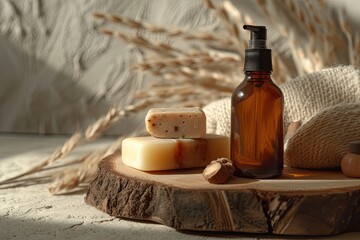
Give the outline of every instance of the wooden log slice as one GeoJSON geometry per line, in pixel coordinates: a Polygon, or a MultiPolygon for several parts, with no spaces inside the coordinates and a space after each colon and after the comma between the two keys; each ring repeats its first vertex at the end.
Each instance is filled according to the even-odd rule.
{"type": "Polygon", "coordinates": [[[104,212],[117,217],[154,221],[179,230],[217,231],[297,235],[331,235],[344,232],[355,231],[360,231],[360,179],[347,178],[339,171],[316,171],[286,168],[281,178],[260,180],[233,177],[228,183],[221,185],[211,184],[204,180],[201,174],[203,169],[196,169],[156,172],[142,172],[123,165],[120,155],[115,154],[106,158],[100,163],[96,178],[91,184],[85,199],[86,203],[95,207],[104,212]]]}

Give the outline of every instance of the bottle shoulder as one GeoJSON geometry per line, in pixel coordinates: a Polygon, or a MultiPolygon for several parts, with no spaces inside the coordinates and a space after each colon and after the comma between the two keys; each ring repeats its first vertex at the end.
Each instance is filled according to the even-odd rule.
{"type": "Polygon", "coordinates": [[[283,98],[283,94],[281,90],[274,82],[270,81],[244,81],[236,87],[232,95],[232,100],[239,99],[244,99],[251,96],[252,95],[256,92],[262,92],[273,97],[274,98],[283,98]]]}
{"type": "Polygon", "coordinates": [[[278,95],[279,97],[283,97],[283,93],[279,87],[273,82],[270,83],[268,87],[269,91],[271,91],[274,95],[278,95]]]}

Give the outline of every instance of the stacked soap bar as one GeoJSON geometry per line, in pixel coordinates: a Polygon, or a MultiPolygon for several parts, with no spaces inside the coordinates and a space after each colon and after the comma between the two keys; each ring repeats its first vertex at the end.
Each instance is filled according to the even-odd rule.
{"type": "Polygon", "coordinates": [[[212,160],[224,157],[229,158],[229,138],[224,136],[212,134],[206,134],[206,118],[204,112],[199,108],[157,108],[149,111],[145,119],[146,130],[153,136],[129,138],[125,139],[122,144],[122,157],[123,163],[131,167],[144,171],[153,171],[177,169],[183,168],[202,167],[208,165],[212,160]]]}
{"type": "Polygon", "coordinates": [[[156,108],[149,110],[146,116],[145,121],[146,128],[150,135],[160,138],[200,138],[206,135],[206,117],[204,112],[198,107],[192,108],[156,108]]]}
{"type": "Polygon", "coordinates": [[[176,169],[198,167],[202,167],[208,165],[213,160],[222,157],[229,157],[229,138],[227,137],[213,134],[207,134],[204,138],[198,139],[162,139],[149,136],[145,137],[137,137],[125,139],[122,144],[122,157],[123,163],[129,166],[140,170],[147,171],[167,170],[176,169]]]}

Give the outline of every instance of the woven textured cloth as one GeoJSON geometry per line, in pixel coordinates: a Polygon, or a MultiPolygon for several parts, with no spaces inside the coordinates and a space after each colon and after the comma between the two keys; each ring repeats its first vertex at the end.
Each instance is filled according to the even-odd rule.
{"type": "Polygon", "coordinates": [[[284,120],[285,128],[286,130],[290,122],[299,121],[303,123],[307,122],[311,118],[322,109],[344,102],[351,103],[351,102],[360,101],[360,84],[359,71],[351,66],[340,66],[342,67],[331,68],[303,76],[287,82],[279,86],[284,94],[284,100],[285,104],[284,109],[284,120]]]}
{"type": "Polygon", "coordinates": [[[355,103],[344,103],[325,109],[317,114],[306,123],[299,128],[294,136],[288,140],[285,156],[285,164],[292,167],[311,168],[317,169],[322,168],[326,168],[339,167],[342,158],[348,149],[348,143],[356,140],[360,140],[360,102],[355,103]]]}
{"type": "MultiPolygon", "coordinates": [[[[290,159],[286,161],[287,165],[308,168],[325,168],[339,166],[339,159],[350,139],[355,137],[352,132],[354,129],[347,128],[345,120],[337,118],[332,120],[329,114],[325,114],[326,118],[323,117],[323,110],[332,112],[331,107],[335,106],[335,111],[341,111],[335,116],[346,115],[348,110],[358,106],[350,103],[360,102],[360,72],[351,66],[338,66],[340,67],[330,68],[288,81],[280,86],[284,96],[284,125],[286,130],[291,122],[300,121],[302,125],[298,132],[294,135],[292,140],[287,145],[286,156],[290,159]],[[314,138],[312,144],[311,151],[307,150],[308,154],[306,159],[302,154],[300,158],[293,156],[298,153],[295,149],[306,149],[309,138],[314,138]],[[336,137],[333,126],[337,127],[336,131],[343,131],[341,136],[349,134],[348,137],[339,138],[335,145],[330,136],[336,137]],[[320,153],[326,150],[330,152],[323,157],[333,154],[335,159],[326,161],[326,159],[320,159],[320,153]],[[322,136],[317,136],[319,125],[329,133],[322,136]],[[319,145],[316,139],[325,137],[319,145]],[[327,124],[332,121],[339,121],[335,124],[327,124]],[[318,159],[318,164],[313,164],[314,159],[318,159]],[[325,147],[326,144],[330,144],[332,149],[325,147]],[[307,136],[311,131],[314,134],[307,136]],[[319,112],[320,116],[316,117],[319,112]],[[310,123],[309,119],[313,119],[310,123]],[[328,138],[329,142],[325,139],[328,138]]],[[[230,132],[231,98],[226,98],[211,103],[203,108],[207,118],[207,132],[229,136],[230,132]]],[[[351,110],[351,114],[348,113],[349,121],[353,121],[356,126],[360,126],[360,112],[351,110]]],[[[359,135],[356,139],[360,139],[359,135]]]]}

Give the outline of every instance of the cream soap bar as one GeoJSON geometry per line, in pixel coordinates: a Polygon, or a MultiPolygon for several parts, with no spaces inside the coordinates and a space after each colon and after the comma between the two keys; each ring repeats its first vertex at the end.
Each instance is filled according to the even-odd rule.
{"type": "Polygon", "coordinates": [[[149,110],[145,118],[145,122],[146,128],[150,135],[160,138],[201,138],[205,136],[206,132],[206,117],[204,112],[198,107],[191,108],[154,108],[149,110]]]}
{"type": "Polygon", "coordinates": [[[124,139],[122,143],[122,160],[125,165],[144,171],[149,171],[168,170],[185,168],[202,167],[206,166],[213,160],[220,158],[229,158],[229,137],[212,134],[207,134],[204,138],[198,139],[161,139],[150,136],[144,137],[136,137],[124,139]]]}

